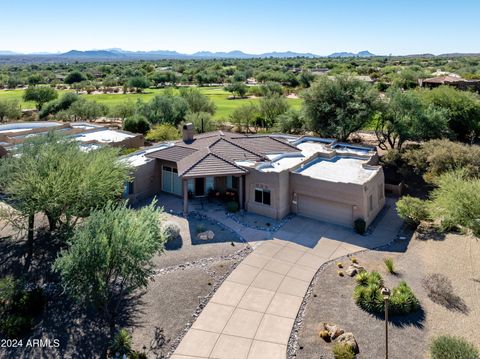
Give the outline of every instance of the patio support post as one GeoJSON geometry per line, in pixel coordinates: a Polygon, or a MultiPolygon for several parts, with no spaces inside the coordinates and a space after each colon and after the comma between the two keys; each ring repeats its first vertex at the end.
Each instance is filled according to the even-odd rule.
{"type": "Polygon", "coordinates": [[[184,179],[183,182],[183,215],[186,217],[188,214],[188,180],[184,179]]]}
{"type": "Polygon", "coordinates": [[[244,207],[244,187],[243,189],[244,183],[244,177],[242,174],[239,178],[239,207],[240,211],[243,211],[244,207]]]}

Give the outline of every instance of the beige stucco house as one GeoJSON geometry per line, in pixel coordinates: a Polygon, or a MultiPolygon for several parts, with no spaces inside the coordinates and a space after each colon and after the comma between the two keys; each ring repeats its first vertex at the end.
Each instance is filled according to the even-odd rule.
{"type": "Polygon", "coordinates": [[[374,148],[356,146],[316,137],[280,135],[245,135],[219,131],[196,135],[191,123],[183,127],[183,140],[161,144],[124,158],[134,167],[133,180],[127,186],[125,196],[133,203],[163,192],[182,197],[184,214],[188,213],[189,198],[214,196],[237,201],[240,208],[276,219],[280,219],[291,213],[351,227],[357,218],[364,219],[368,226],[384,206],[384,175],[374,148]]]}

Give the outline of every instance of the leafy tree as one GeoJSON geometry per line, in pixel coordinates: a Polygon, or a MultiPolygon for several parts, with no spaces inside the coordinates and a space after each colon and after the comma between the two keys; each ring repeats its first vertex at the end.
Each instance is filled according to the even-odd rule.
{"type": "Polygon", "coordinates": [[[252,125],[256,125],[256,119],[260,116],[258,107],[253,103],[249,103],[238,107],[234,110],[230,116],[230,121],[237,126],[239,131],[245,130],[247,133],[250,132],[250,128],[252,125]]]}
{"type": "Polygon", "coordinates": [[[44,118],[50,115],[54,115],[61,111],[68,110],[72,104],[76,101],[80,99],[80,96],[76,93],[68,92],[63,94],[60,98],[47,102],[39,113],[39,118],[44,118]]]}
{"type": "Polygon", "coordinates": [[[110,116],[118,118],[125,119],[134,115],[136,111],[136,105],[130,100],[122,102],[121,103],[117,105],[110,111],[110,116]]]}
{"type": "Polygon", "coordinates": [[[40,74],[33,74],[28,77],[27,82],[30,85],[37,85],[43,82],[44,80],[40,74]]]}
{"type": "Polygon", "coordinates": [[[90,101],[83,98],[81,98],[76,101],[72,103],[67,112],[68,116],[73,118],[74,121],[84,121],[93,120],[106,115],[108,112],[108,108],[104,104],[100,104],[94,101],[90,101]]]}
{"type": "Polygon", "coordinates": [[[176,140],[180,138],[180,133],[178,129],[174,126],[169,124],[161,124],[157,125],[154,125],[148,133],[147,132],[146,138],[148,141],[152,141],[156,142],[176,140]]]}
{"type": "Polygon", "coordinates": [[[33,243],[34,217],[37,213],[45,214],[49,222],[50,230],[55,230],[59,225],[67,230],[75,226],[76,222],[79,218],[88,216],[92,209],[101,207],[109,201],[119,197],[123,191],[124,184],[128,179],[128,167],[117,159],[118,150],[110,147],[103,148],[86,152],[81,150],[77,142],[61,136],[53,131],[46,135],[33,137],[25,141],[17,150],[14,156],[0,159],[0,189],[12,202],[15,208],[23,217],[28,219],[28,238],[31,245],[33,243]]]}
{"type": "Polygon", "coordinates": [[[149,87],[150,83],[145,77],[141,76],[135,76],[137,77],[133,77],[128,80],[127,85],[129,88],[133,88],[138,92],[142,92],[143,90],[144,89],[149,87]]]}
{"type": "Polygon", "coordinates": [[[72,72],[71,72],[65,77],[64,82],[71,85],[71,84],[83,82],[84,81],[88,79],[80,72],[78,71],[74,71],[72,72]]]}
{"type": "Polygon", "coordinates": [[[151,124],[164,123],[169,123],[174,125],[178,125],[183,121],[188,109],[188,103],[184,98],[168,94],[163,96],[157,95],[149,103],[140,103],[137,105],[139,113],[145,116],[151,124]]]}
{"type": "Polygon", "coordinates": [[[404,92],[399,90],[395,90],[390,93],[389,100],[377,123],[376,133],[379,140],[379,146],[385,149],[387,144],[392,148],[396,147],[401,148],[404,142],[408,140],[417,141],[426,141],[431,139],[440,138],[448,134],[448,120],[446,112],[440,108],[430,105],[425,105],[417,92],[411,91],[404,92]]]}
{"type": "Polygon", "coordinates": [[[193,113],[201,112],[208,113],[212,115],[216,112],[216,107],[212,100],[211,100],[205,95],[201,93],[198,89],[194,88],[186,88],[184,87],[180,89],[180,96],[186,100],[188,104],[189,111],[193,113]]]}
{"type": "Polygon", "coordinates": [[[150,129],[150,125],[148,121],[144,116],[140,115],[134,115],[130,117],[129,117],[124,121],[123,125],[123,129],[130,132],[137,133],[146,134],[150,129]]]}
{"type": "Polygon", "coordinates": [[[259,107],[261,116],[264,120],[264,128],[270,128],[275,124],[277,117],[285,113],[289,109],[289,105],[284,97],[276,94],[270,96],[264,97],[260,99],[259,107]]]}
{"type": "Polygon", "coordinates": [[[168,84],[175,85],[178,79],[175,73],[167,71],[163,71],[161,72],[157,72],[149,76],[149,80],[154,84],[157,86],[165,87],[168,84]]]}
{"type": "Polygon", "coordinates": [[[61,252],[59,257],[54,264],[54,270],[59,273],[63,284],[66,290],[81,303],[90,304],[100,310],[107,317],[110,327],[110,332],[112,339],[115,332],[115,327],[122,305],[130,294],[137,289],[146,288],[149,279],[154,273],[153,256],[163,249],[164,237],[161,228],[160,211],[155,208],[156,202],[139,210],[128,209],[127,204],[108,204],[105,208],[93,211],[82,226],[78,227],[69,243],[69,248],[61,252]]]}
{"type": "Polygon", "coordinates": [[[464,230],[471,230],[475,236],[480,237],[480,179],[476,178],[469,178],[463,170],[446,173],[442,175],[436,180],[437,188],[432,191],[431,198],[431,209],[432,217],[440,220],[442,230],[449,230],[458,227],[464,230]]]}
{"type": "Polygon", "coordinates": [[[306,88],[310,87],[315,78],[315,74],[314,76],[310,71],[302,71],[299,76],[298,79],[299,82],[302,87],[306,88]]]}
{"type": "Polygon", "coordinates": [[[25,91],[23,97],[24,101],[31,101],[35,102],[38,110],[41,110],[43,105],[44,104],[49,101],[56,99],[58,95],[57,91],[51,87],[47,86],[29,86],[25,91]]]}
{"type": "Polygon", "coordinates": [[[372,117],[378,108],[378,94],[374,88],[369,84],[363,81],[350,77],[340,76],[332,79],[326,76],[320,78],[316,83],[303,93],[304,102],[303,106],[307,122],[307,127],[311,130],[323,136],[331,137],[335,137],[342,141],[346,141],[350,134],[362,128],[372,117]]]}
{"type": "Polygon", "coordinates": [[[20,104],[18,100],[4,100],[0,99],[0,122],[2,122],[6,119],[15,119],[20,117],[21,115],[21,111],[20,104]]]}
{"type": "Polygon", "coordinates": [[[278,116],[276,122],[276,126],[279,132],[296,134],[304,131],[305,121],[303,115],[300,111],[293,109],[289,109],[284,113],[278,116]]]}
{"type": "Polygon", "coordinates": [[[247,92],[247,86],[243,83],[239,82],[235,82],[230,84],[229,84],[224,87],[225,91],[230,92],[231,92],[234,98],[238,97],[243,98],[247,92]]]}
{"type": "Polygon", "coordinates": [[[266,97],[274,95],[283,95],[283,88],[281,84],[277,82],[268,82],[266,83],[261,85],[260,87],[260,91],[261,95],[266,97]]]}
{"type": "Polygon", "coordinates": [[[216,128],[214,121],[213,121],[210,113],[204,112],[189,112],[185,117],[185,122],[189,122],[194,124],[195,130],[199,133],[203,133],[212,131],[216,128]]]}
{"type": "Polygon", "coordinates": [[[460,141],[473,143],[480,135],[480,97],[476,94],[470,92],[457,90],[448,86],[442,86],[431,90],[422,91],[421,94],[423,98],[427,103],[446,110],[449,121],[449,127],[453,135],[460,141]]]}

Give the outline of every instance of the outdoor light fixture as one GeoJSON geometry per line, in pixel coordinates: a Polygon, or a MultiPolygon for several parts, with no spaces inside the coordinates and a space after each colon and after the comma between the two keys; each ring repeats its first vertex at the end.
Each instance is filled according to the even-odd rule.
{"type": "Polygon", "coordinates": [[[388,359],[388,306],[391,293],[390,289],[383,287],[381,290],[381,294],[383,295],[385,312],[385,358],[388,359]]]}

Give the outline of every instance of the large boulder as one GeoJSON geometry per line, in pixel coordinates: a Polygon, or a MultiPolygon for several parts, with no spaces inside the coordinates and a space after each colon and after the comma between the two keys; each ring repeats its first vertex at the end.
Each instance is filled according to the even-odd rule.
{"type": "Polygon", "coordinates": [[[324,323],[324,327],[326,331],[327,330],[330,336],[331,340],[334,340],[342,334],[344,333],[344,330],[339,327],[338,325],[329,323],[324,323]]]}
{"type": "Polygon", "coordinates": [[[354,333],[348,332],[344,333],[342,333],[342,334],[338,336],[337,342],[340,343],[345,344],[351,347],[355,353],[356,354],[360,353],[359,352],[359,349],[358,344],[353,334],[354,333]]]}
{"type": "Polygon", "coordinates": [[[214,236],[214,232],[210,230],[206,230],[208,231],[202,232],[197,234],[197,238],[200,240],[213,240],[215,235],[214,236]]]}
{"type": "Polygon", "coordinates": [[[346,269],[345,273],[351,277],[352,277],[359,273],[366,270],[361,266],[357,264],[353,263],[346,269]]]}

